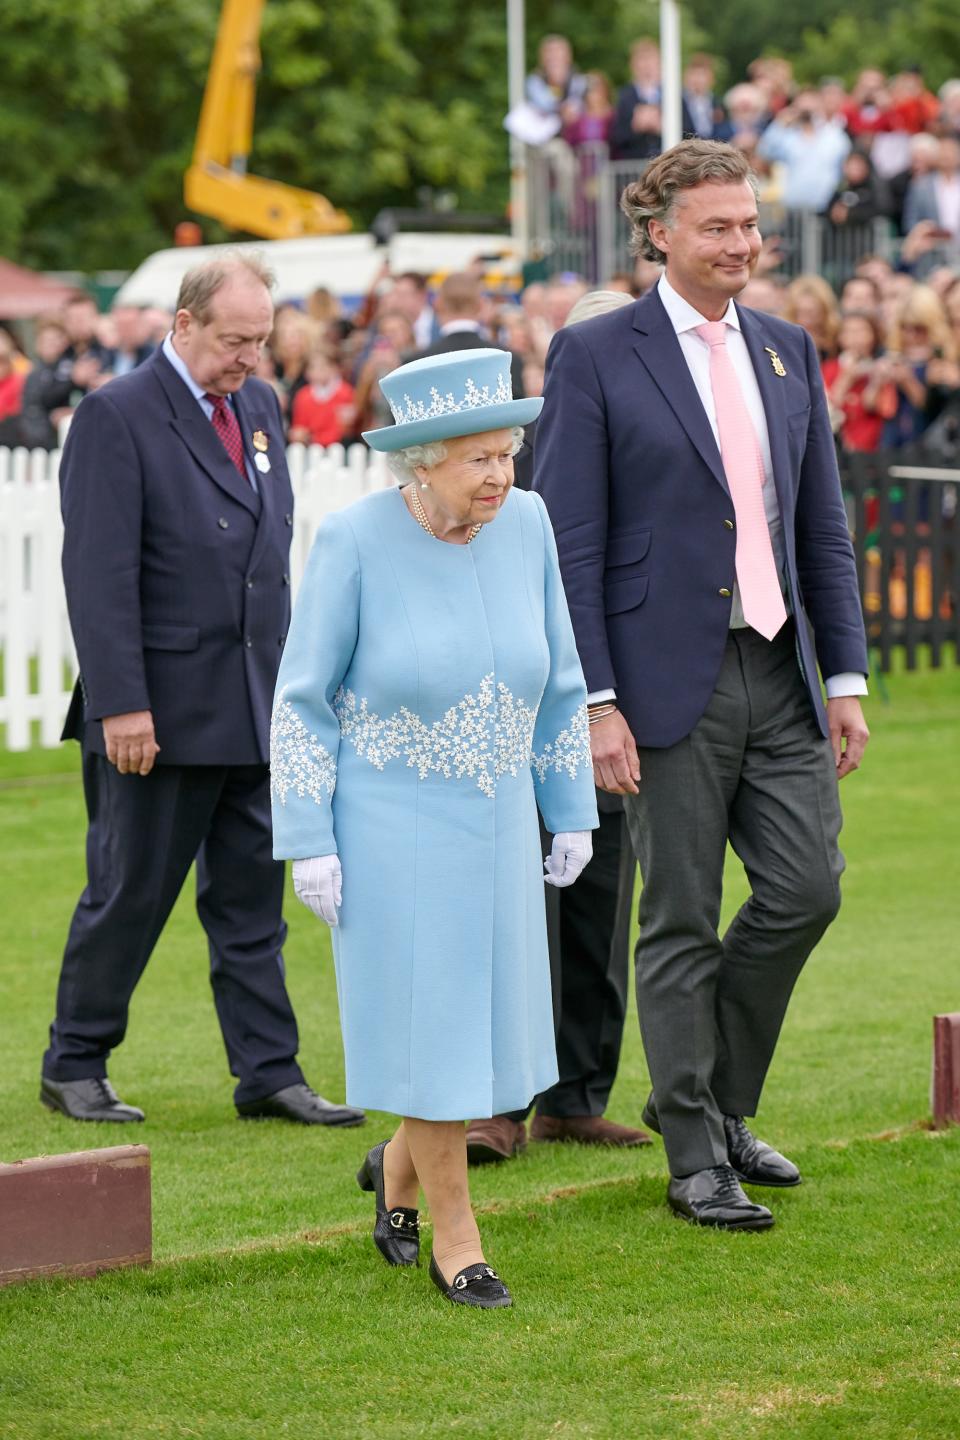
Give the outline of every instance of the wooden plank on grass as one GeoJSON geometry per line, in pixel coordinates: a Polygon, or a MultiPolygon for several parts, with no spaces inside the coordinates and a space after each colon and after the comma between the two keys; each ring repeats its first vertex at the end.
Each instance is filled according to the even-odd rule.
{"type": "Polygon", "coordinates": [[[12,1163],[0,1163],[0,1285],[33,1278],[56,1275],[91,1276],[104,1269],[150,1264],[152,1253],[150,1153],[142,1144],[27,1159],[12,1163]]]}
{"type": "Polygon", "coordinates": [[[933,1099],[932,1107],[934,1123],[937,1128],[943,1128],[950,1124],[960,1124],[960,1012],[934,1016],[933,1099]]]}

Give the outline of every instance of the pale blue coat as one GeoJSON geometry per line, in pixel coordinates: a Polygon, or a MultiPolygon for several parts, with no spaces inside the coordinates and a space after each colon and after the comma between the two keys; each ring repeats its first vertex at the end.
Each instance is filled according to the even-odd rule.
{"type": "Polygon", "coordinates": [[[557,1080],[537,803],[551,832],[593,829],[597,824],[582,676],[559,574],[553,535],[540,497],[512,489],[498,516],[466,547],[438,541],[418,526],[397,488],[376,493],[325,519],[318,533],[296,604],[279,674],[271,747],[275,856],[290,859],[338,852],[344,874],[340,925],[332,931],[350,1104],[434,1120],[467,1119],[519,1109],[557,1080]]]}

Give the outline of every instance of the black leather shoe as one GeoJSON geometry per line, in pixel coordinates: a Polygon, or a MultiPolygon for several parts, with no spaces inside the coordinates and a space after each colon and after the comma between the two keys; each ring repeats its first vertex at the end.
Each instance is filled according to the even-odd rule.
{"type": "Polygon", "coordinates": [[[723,1121],[727,1142],[729,1162],[740,1180],[756,1185],[783,1188],[800,1184],[802,1177],[796,1165],[763,1141],[756,1138],[748,1128],[742,1116],[724,1114],[723,1121]]]}
{"type": "Polygon", "coordinates": [[[236,1108],[240,1118],[278,1118],[310,1125],[336,1126],[345,1128],[362,1125],[366,1118],[363,1111],[344,1105],[336,1105],[323,1098],[303,1082],[283,1088],[271,1095],[255,1101],[238,1104],[236,1108]]]}
{"type": "Polygon", "coordinates": [[[671,1178],[668,1189],[668,1202],[672,1210],[681,1217],[696,1224],[730,1229],[761,1230],[770,1228],[774,1222],[773,1214],[765,1207],[751,1202],[744,1193],[732,1168],[728,1165],[719,1165],[679,1178],[671,1178]]]}
{"type": "Polygon", "coordinates": [[[144,1112],[121,1101],[106,1077],[97,1077],[68,1082],[57,1082],[42,1075],[39,1099],[46,1107],[76,1120],[119,1123],[142,1122],[145,1118],[144,1112]]]}
{"type": "Polygon", "coordinates": [[[419,1225],[418,1210],[405,1207],[397,1207],[391,1210],[386,1207],[384,1194],[383,1153],[389,1141],[385,1140],[372,1148],[367,1154],[357,1174],[357,1182],[362,1190],[375,1193],[376,1216],[372,1239],[389,1264],[399,1266],[419,1265],[419,1225]]]}
{"type": "Polygon", "coordinates": [[[507,1288],[492,1269],[484,1263],[476,1263],[466,1267],[456,1274],[452,1283],[448,1285],[432,1254],[429,1273],[435,1285],[453,1303],[482,1308],[504,1308],[512,1305],[512,1296],[507,1288]]]}

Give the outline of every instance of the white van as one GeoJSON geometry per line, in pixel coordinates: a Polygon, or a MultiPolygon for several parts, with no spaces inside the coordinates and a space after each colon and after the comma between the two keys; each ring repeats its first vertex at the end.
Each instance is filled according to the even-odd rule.
{"type": "Polygon", "coordinates": [[[252,251],[262,255],[277,276],[276,302],[303,301],[317,287],[324,287],[340,298],[347,312],[357,306],[373,285],[387,260],[394,276],[411,270],[423,274],[436,284],[447,273],[462,270],[482,256],[487,271],[496,271],[500,289],[519,289],[522,266],[520,253],[509,235],[399,232],[383,247],[368,233],[196,247],[179,247],[155,252],[133,271],[117,292],[114,304],[173,309],[183,274],[194,265],[227,251],[252,251]]]}

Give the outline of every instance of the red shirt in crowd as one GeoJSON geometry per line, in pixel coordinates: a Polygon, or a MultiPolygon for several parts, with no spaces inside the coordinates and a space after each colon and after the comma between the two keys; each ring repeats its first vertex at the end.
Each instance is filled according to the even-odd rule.
{"type": "MultiPolygon", "coordinates": [[[[885,422],[896,407],[895,391],[891,385],[884,385],[878,393],[876,412],[865,408],[863,397],[868,384],[868,376],[860,376],[848,390],[840,407],[844,417],[840,432],[841,445],[845,451],[872,453],[878,451],[885,422]]],[[[823,382],[828,396],[840,372],[839,360],[832,358],[824,361],[822,365],[823,382]]]]}
{"type": "Polygon", "coordinates": [[[341,441],[350,418],[349,413],[354,404],[355,394],[353,387],[342,379],[321,390],[311,385],[305,385],[295,395],[292,408],[291,429],[306,429],[310,436],[310,443],[326,446],[341,441]]]}
{"type": "Polygon", "coordinates": [[[19,415],[22,409],[22,395],[25,379],[25,374],[12,370],[8,375],[0,379],[0,420],[19,415]]]}

